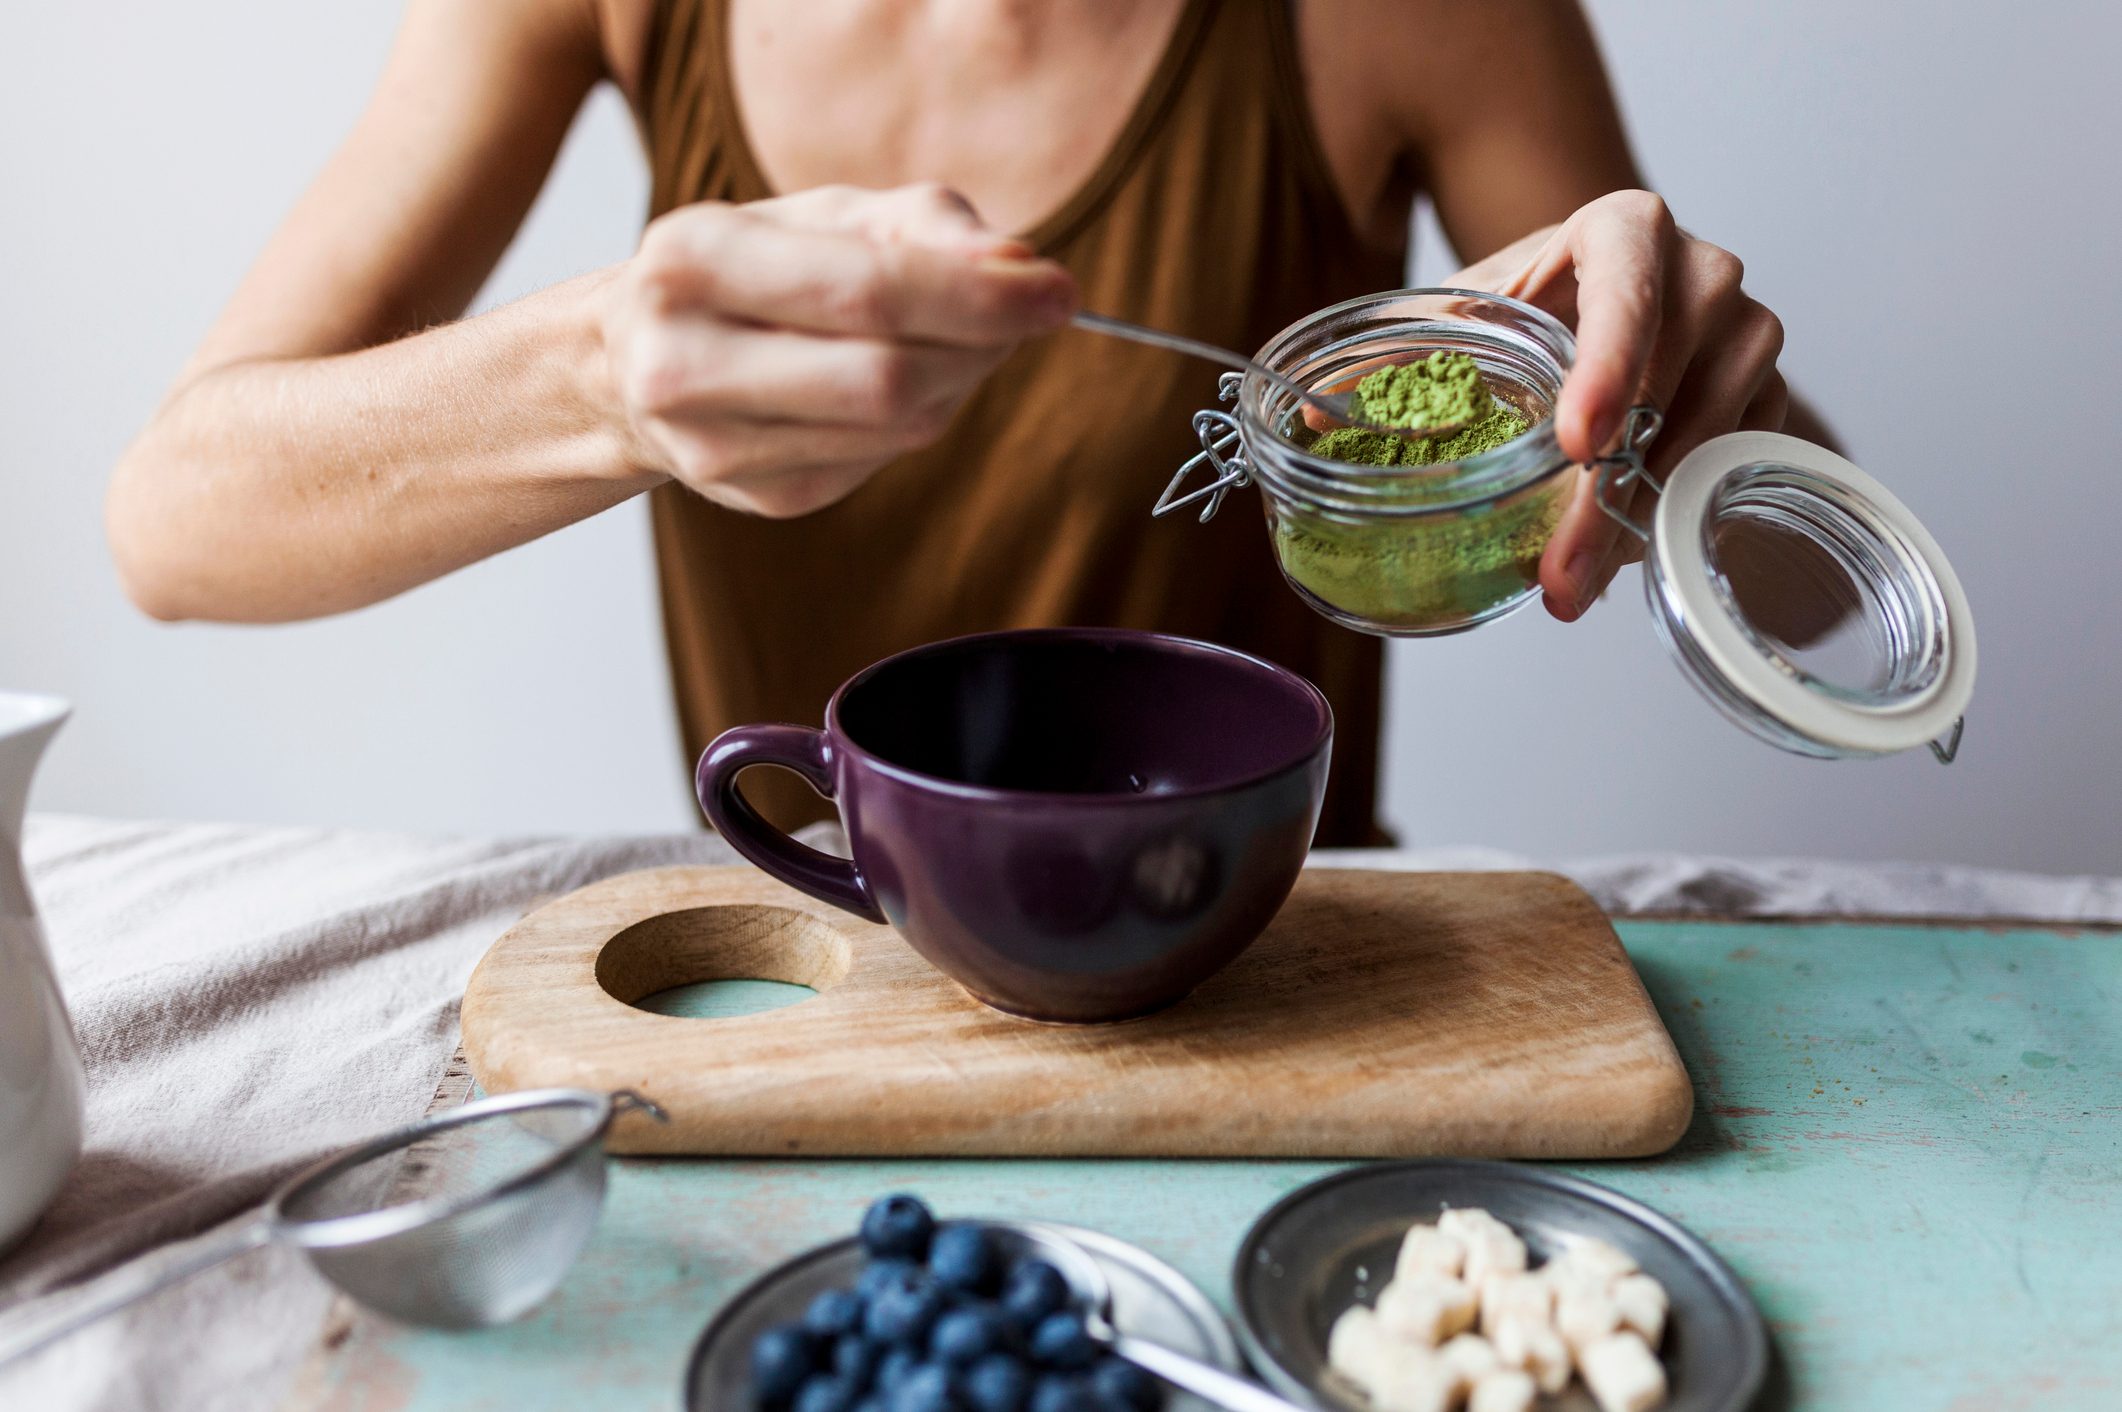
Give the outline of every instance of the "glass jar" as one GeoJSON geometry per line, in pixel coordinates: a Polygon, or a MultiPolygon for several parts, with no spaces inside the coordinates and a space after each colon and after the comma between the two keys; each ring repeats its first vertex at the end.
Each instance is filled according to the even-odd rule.
{"type": "Polygon", "coordinates": [[[1260,489],[1276,561],[1291,587],[1325,617],[1360,631],[1396,637],[1454,633],[1505,615],[1537,596],[1539,559],[1582,473],[1556,445],[1551,415],[1575,347],[1569,330],[1541,310],[1502,296],[1441,288],[1368,296],[1330,307],[1288,328],[1261,351],[1259,361],[1304,387],[1341,391],[1370,369],[1446,351],[1472,355],[1491,391],[1529,425],[1516,440],[1464,459],[1423,466],[1380,468],[1310,455],[1315,436],[1296,397],[1259,376],[1230,375],[1225,399],[1236,396],[1237,415],[1204,413],[1229,427],[1260,489]]]}
{"type": "Polygon", "coordinates": [[[1571,464],[1556,445],[1551,415],[1575,353],[1573,335],[1552,317],[1508,297],[1448,288],[1368,295],[1318,312],[1277,335],[1255,358],[1303,388],[1339,393],[1370,369],[1443,350],[1471,354],[1492,391],[1530,424],[1524,434],[1487,452],[1432,466],[1379,468],[1316,457],[1298,397],[1256,373],[1226,373],[1220,394],[1236,411],[1202,410],[1193,421],[1203,449],[1174,475],[1153,513],[1199,504],[1205,522],[1232,489],[1258,484],[1277,563],[1291,588],[1328,619],[1385,637],[1456,633],[1507,614],[1536,596],[1539,559],[1583,475],[1596,476],[1595,504],[1645,545],[1643,582],[1654,629],[1691,683],[1728,719],[1777,748],[1822,758],[1880,757],[1927,744],[1942,762],[1957,754],[1977,661],[1972,616],[1956,574],[1923,525],[1887,488],[1831,450],[1772,432],[1732,432],[1695,446],[1661,481],[1642,459],[1662,420],[1655,408],[1633,408],[1618,447],[1588,468],[1571,464]],[[1649,513],[1623,511],[1640,485],[1656,495],[1649,513]],[[1189,491],[1187,481],[1205,468],[1210,481],[1189,491]]]}

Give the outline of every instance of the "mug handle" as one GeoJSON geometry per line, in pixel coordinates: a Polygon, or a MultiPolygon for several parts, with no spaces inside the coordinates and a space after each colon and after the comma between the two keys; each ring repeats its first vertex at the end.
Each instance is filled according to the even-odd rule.
{"type": "Polygon", "coordinates": [[[778,880],[807,894],[881,925],[887,921],[858,866],[803,844],[761,817],[736,787],[740,772],[754,766],[779,766],[800,775],[824,799],[834,799],[830,744],[822,731],[801,726],[763,724],[734,727],[715,738],[703,753],[696,772],[696,795],[711,824],[739,854],[778,880]]]}

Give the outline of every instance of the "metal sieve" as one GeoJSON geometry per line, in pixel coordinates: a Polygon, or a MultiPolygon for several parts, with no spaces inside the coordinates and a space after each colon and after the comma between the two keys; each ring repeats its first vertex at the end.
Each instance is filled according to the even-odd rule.
{"type": "Polygon", "coordinates": [[[148,1254],[90,1282],[59,1308],[0,1322],[0,1366],[137,1301],[249,1250],[277,1242],[297,1246],[324,1277],[365,1306],[411,1324],[463,1329],[505,1322],[527,1313],[555,1289],[594,1231],[606,1183],[602,1138],[616,1117],[634,1109],[666,1122],[662,1109],[635,1093],[555,1088],[520,1092],[484,1099],[380,1137],[326,1159],[289,1179],[251,1216],[211,1238],[148,1254]]]}

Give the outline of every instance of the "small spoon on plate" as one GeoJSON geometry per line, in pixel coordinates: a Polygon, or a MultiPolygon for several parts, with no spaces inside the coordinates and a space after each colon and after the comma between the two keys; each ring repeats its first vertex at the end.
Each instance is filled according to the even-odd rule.
{"type": "Polygon", "coordinates": [[[1257,1384],[1164,1346],[1119,1332],[1111,1320],[1111,1287],[1096,1260],[1062,1232],[1036,1222],[987,1223],[987,1229],[1009,1265],[1023,1258],[1037,1258],[1053,1266],[1071,1289],[1070,1310],[1081,1317],[1092,1340],[1106,1353],[1120,1358],[1189,1393],[1234,1412],[1309,1412],[1257,1384]]]}
{"type": "Polygon", "coordinates": [[[1179,352],[1258,375],[1330,419],[1358,429],[1413,440],[1426,440],[1457,433],[1470,424],[1471,418],[1416,427],[1384,425],[1366,419],[1354,410],[1354,399],[1347,393],[1314,392],[1235,350],[1089,311],[1079,311],[1071,321],[1075,327],[1096,333],[1179,352]]]}

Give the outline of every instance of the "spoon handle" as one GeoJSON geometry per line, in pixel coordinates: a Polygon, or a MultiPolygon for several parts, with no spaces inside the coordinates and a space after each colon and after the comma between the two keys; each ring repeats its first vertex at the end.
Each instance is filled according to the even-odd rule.
{"type": "Polygon", "coordinates": [[[1127,1361],[1184,1390],[1234,1412],[1310,1412],[1252,1382],[1168,1348],[1130,1336],[1120,1335],[1111,1338],[1110,1351],[1127,1361]]]}
{"type": "Polygon", "coordinates": [[[1231,349],[1088,310],[1079,310],[1071,320],[1076,327],[1148,345],[1180,352],[1242,370],[1256,371],[1279,384],[1285,381],[1262,365],[1231,349]]]}
{"type": "Polygon", "coordinates": [[[1348,420],[1351,416],[1343,398],[1316,394],[1250,358],[1233,350],[1180,335],[1085,310],[1075,313],[1071,323],[1085,330],[1186,354],[1259,375],[1275,386],[1337,419],[1348,420]]]}

